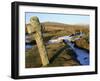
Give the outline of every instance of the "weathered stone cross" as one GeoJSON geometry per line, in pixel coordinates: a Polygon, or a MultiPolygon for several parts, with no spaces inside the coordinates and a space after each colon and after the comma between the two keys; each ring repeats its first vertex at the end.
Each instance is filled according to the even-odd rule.
{"type": "MultiPolygon", "coordinates": [[[[39,49],[40,57],[41,57],[42,65],[45,66],[48,64],[49,64],[49,62],[47,54],[46,48],[43,41],[42,33],[41,29],[42,31],[41,25],[39,21],[38,17],[34,16],[30,18],[30,22],[31,26],[27,27],[28,33],[32,34],[36,41],[38,49],[39,49]]],[[[33,59],[34,59],[34,58],[33,57],[33,59]]]]}

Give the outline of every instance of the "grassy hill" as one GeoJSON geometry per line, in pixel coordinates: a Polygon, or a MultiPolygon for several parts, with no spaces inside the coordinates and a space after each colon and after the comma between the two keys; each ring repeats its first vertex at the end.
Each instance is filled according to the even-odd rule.
{"type": "MultiPolygon", "coordinates": [[[[43,36],[44,42],[46,43],[50,40],[58,37],[65,36],[73,34],[77,32],[83,32],[85,34],[84,37],[83,36],[80,40],[76,41],[75,40],[76,45],[82,48],[84,48],[88,50],[89,50],[89,25],[74,25],[66,24],[55,22],[51,22],[47,21],[49,22],[43,22],[41,23],[43,36]]],[[[75,66],[80,64],[74,59],[73,58],[73,54],[74,54],[72,50],[68,50],[66,51],[65,49],[66,45],[62,42],[58,44],[50,44],[48,45],[47,43],[46,47],[48,52],[48,57],[50,61],[51,61],[49,65],[47,65],[47,67],[50,66],[50,67],[57,66],[75,66]]],[[[36,43],[34,39],[32,39],[34,46],[33,48],[29,49],[27,49],[25,53],[26,53],[26,57],[25,57],[26,62],[25,64],[26,68],[41,67],[41,60],[39,56],[39,52],[38,52],[36,43]]],[[[27,32],[27,27],[31,25],[30,24],[26,24],[26,34],[27,32]]],[[[30,36],[30,40],[31,38],[33,36],[30,36]]]]}

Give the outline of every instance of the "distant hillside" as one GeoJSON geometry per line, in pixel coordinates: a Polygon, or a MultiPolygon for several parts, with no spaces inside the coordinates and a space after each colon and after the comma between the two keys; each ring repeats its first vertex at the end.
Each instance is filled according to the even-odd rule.
{"type": "MultiPolygon", "coordinates": [[[[85,28],[85,30],[89,30],[89,25],[82,25],[84,24],[80,25],[82,24],[78,25],[73,25],[67,24],[56,22],[51,22],[47,21],[49,22],[42,22],[41,24],[43,28],[44,31],[63,31],[61,30],[66,31],[75,32],[76,29],[77,31],[77,29],[81,31],[83,31],[85,28]]],[[[26,24],[26,33],[27,31],[27,27],[31,25],[30,24],[26,24]]]]}
{"type": "Polygon", "coordinates": [[[74,25],[78,26],[81,26],[84,27],[82,26],[87,27],[90,25],[88,24],[73,24],[75,25],[68,24],[56,22],[52,22],[46,21],[48,22],[42,22],[41,24],[45,25],[46,26],[76,26],[74,25]]]}
{"type": "Polygon", "coordinates": [[[66,27],[72,26],[67,24],[55,22],[42,22],[44,23],[40,23],[45,27],[56,27],[54,28],[58,27],[56,28],[63,27],[63,28],[66,27]]]}
{"type": "Polygon", "coordinates": [[[50,26],[48,25],[57,26],[68,26],[68,24],[61,23],[57,22],[51,22],[47,21],[49,22],[42,22],[41,24],[47,25],[50,26]]]}

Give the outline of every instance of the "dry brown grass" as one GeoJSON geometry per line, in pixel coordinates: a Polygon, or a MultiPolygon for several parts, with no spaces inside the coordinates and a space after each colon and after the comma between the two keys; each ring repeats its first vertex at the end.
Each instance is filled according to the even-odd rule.
{"type": "MultiPolygon", "coordinates": [[[[50,63],[46,66],[44,67],[51,67],[64,66],[68,66],[79,65],[79,63],[73,59],[72,54],[73,53],[72,50],[70,50],[66,51],[66,48],[64,44],[62,43],[58,43],[60,44],[50,44],[46,46],[48,52],[48,56],[50,63]]],[[[26,57],[25,61],[26,59],[25,67],[27,68],[31,68],[42,67],[42,65],[38,50],[37,51],[37,46],[35,46],[31,49],[26,50],[26,57]]]]}
{"type": "MultiPolygon", "coordinates": [[[[84,48],[88,50],[89,50],[89,26],[79,25],[71,25],[61,24],[57,24],[57,23],[52,25],[52,23],[48,24],[45,24],[44,22],[43,27],[44,25],[44,30],[41,32],[45,33],[43,34],[44,40],[45,43],[49,41],[51,39],[56,37],[70,35],[77,32],[81,32],[85,33],[85,35],[82,39],[75,41],[76,45],[82,48],[84,48]]],[[[48,57],[50,61],[50,65],[49,63],[46,67],[50,67],[65,66],[75,66],[80,64],[74,59],[73,58],[73,51],[71,50],[67,50],[66,52],[65,45],[62,43],[58,43],[60,44],[52,44],[46,45],[46,46],[48,53],[48,57]]],[[[35,46],[31,49],[27,49],[25,53],[26,57],[25,58],[26,63],[25,61],[25,67],[28,68],[42,67],[42,65],[38,50],[37,46],[35,46]]]]}

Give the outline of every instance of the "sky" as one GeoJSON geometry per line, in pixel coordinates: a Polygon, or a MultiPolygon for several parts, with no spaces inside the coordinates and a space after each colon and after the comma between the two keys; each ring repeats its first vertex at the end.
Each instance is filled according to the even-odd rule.
{"type": "Polygon", "coordinates": [[[51,22],[55,22],[67,24],[89,24],[90,20],[90,16],[89,15],[85,15],[71,14],[60,14],[56,13],[58,14],[52,13],[41,13],[31,12],[26,12],[25,15],[26,20],[25,18],[26,24],[30,22],[30,17],[35,16],[37,16],[39,18],[40,22],[49,22],[47,21],[51,22]]]}

